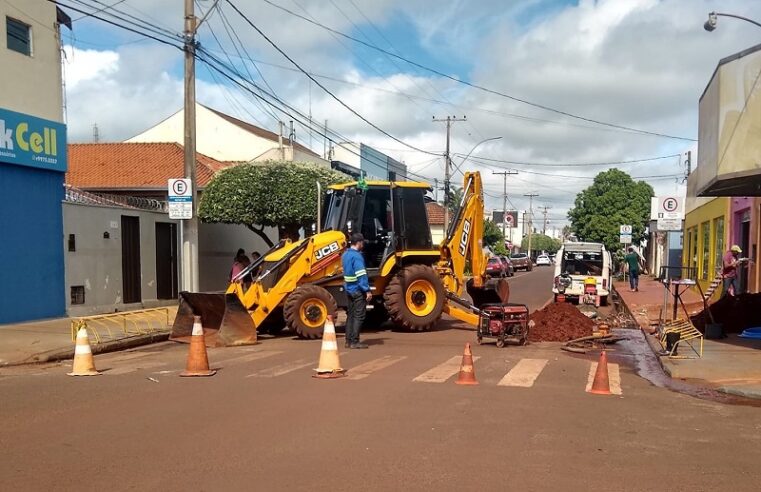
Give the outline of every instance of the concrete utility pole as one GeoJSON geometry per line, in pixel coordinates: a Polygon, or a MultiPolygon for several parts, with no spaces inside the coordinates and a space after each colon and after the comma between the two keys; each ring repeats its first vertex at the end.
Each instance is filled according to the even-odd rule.
{"type": "Polygon", "coordinates": [[[507,191],[506,187],[507,181],[507,176],[512,175],[519,174],[515,171],[504,171],[502,172],[493,172],[493,175],[503,175],[503,214],[502,227],[503,237],[507,238],[506,237],[506,232],[505,228],[506,220],[507,191]]]}
{"type": "Polygon", "coordinates": [[[447,116],[446,119],[439,119],[433,118],[432,122],[446,122],[446,139],[445,162],[444,193],[444,233],[447,235],[449,223],[449,212],[450,172],[451,165],[450,148],[450,136],[451,126],[453,122],[462,121],[467,121],[466,117],[458,118],[455,116],[447,116]]]}
{"type": "Polygon", "coordinates": [[[191,219],[185,219],[181,221],[182,252],[182,290],[196,293],[199,289],[198,266],[198,228],[197,205],[196,160],[196,124],[195,105],[196,101],[195,86],[195,54],[196,44],[195,35],[199,24],[194,14],[194,0],[185,0],[184,58],[184,177],[190,179],[193,210],[191,219]]]}
{"type": "Polygon", "coordinates": [[[529,259],[531,256],[532,239],[533,231],[533,226],[532,222],[533,216],[533,198],[540,195],[533,193],[529,193],[523,195],[530,198],[530,202],[529,213],[529,220],[528,243],[528,253],[529,259]]]}
{"type": "Polygon", "coordinates": [[[548,214],[548,210],[552,208],[553,207],[546,206],[542,207],[543,211],[543,235],[546,235],[547,224],[548,220],[547,217],[548,214]]]}

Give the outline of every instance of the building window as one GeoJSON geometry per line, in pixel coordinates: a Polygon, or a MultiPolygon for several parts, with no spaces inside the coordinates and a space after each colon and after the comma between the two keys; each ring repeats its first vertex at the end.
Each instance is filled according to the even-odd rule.
{"type": "Polygon", "coordinates": [[[31,26],[9,17],[6,17],[7,47],[9,49],[28,56],[31,56],[32,51],[31,40],[31,26]]]}
{"type": "Polygon", "coordinates": [[[85,304],[85,290],[84,286],[71,286],[71,290],[70,294],[71,298],[71,304],[74,305],[81,304],[85,304]]]}
{"type": "Polygon", "coordinates": [[[724,242],[724,220],[723,216],[715,219],[714,220],[715,242],[714,259],[715,272],[712,274],[715,275],[717,270],[723,265],[723,252],[725,247],[724,242]]]}
{"type": "Polygon", "coordinates": [[[702,241],[701,245],[702,249],[702,252],[700,268],[700,277],[703,281],[708,279],[708,273],[710,269],[710,248],[711,244],[710,237],[710,222],[705,222],[701,224],[700,229],[702,241]]]}

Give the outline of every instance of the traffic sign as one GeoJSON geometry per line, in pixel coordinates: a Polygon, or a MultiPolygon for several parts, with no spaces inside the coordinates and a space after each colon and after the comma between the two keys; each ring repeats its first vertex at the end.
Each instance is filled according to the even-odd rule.
{"type": "Polygon", "coordinates": [[[633,229],[631,225],[620,225],[620,234],[623,235],[631,235],[633,229]]]}
{"type": "Polygon", "coordinates": [[[632,242],[632,236],[629,234],[621,234],[620,237],[620,243],[625,244],[631,244],[632,242]]]}
{"type": "Polygon", "coordinates": [[[651,198],[651,220],[668,219],[684,219],[684,198],[679,196],[669,195],[651,198]]]}
{"type": "Polygon", "coordinates": [[[193,215],[192,188],[190,179],[180,178],[182,179],[168,179],[168,193],[169,219],[191,219],[193,215]]]}
{"type": "Polygon", "coordinates": [[[682,230],[682,218],[658,218],[657,221],[656,227],[658,231],[678,231],[682,230]]]}

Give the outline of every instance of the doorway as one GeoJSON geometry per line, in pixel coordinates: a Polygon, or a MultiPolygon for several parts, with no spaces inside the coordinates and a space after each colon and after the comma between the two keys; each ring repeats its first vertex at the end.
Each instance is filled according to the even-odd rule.
{"type": "Polygon", "coordinates": [[[129,216],[121,216],[122,240],[122,267],[123,289],[123,302],[124,304],[141,302],[141,273],[140,250],[140,228],[139,217],[129,216]]]}
{"type": "Polygon", "coordinates": [[[155,225],[156,247],[156,270],[157,292],[157,299],[176,299],[178,295],[177,250],[177,225],[173,223],[161,223],[157,222],[155,225]]]}
{"type": "MultiPolygon", "coordinates": [[[[740,241],[739,245],[742,250],[741,257],[750,257],[751,252],[750,251],[750,211],[748,210],[741,215],[740,230],[740,241]]],[[[749,272],[749,267],[747,263],[742,263],[738,269],[739,291],[741,293],[747,292],[749,272]]]]}

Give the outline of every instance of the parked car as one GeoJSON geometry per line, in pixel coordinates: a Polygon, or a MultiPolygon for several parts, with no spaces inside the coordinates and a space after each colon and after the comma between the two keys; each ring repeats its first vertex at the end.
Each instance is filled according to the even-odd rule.
{"type": "Polygon", "coordinates": [[[505,268],[506,276],[511,277],[514,275],[514,268],[510,259],[506,256],[500,256],[501,261],[502,261],[505,268]]]}
{"type": "Polygon", "coordinates": [[[562,292],[558,289],[561,276],[570,279],[570,284],[562,289],[564,296],[570,300],[577,303],[585,296],[585,281],[591,278],[595,279],[596,294],[599,298],[600,305],[607,305],[611,284],[611,256],[602,243],[572,242],[565,242],[556,255],[555,274],[553,292],[556,296],[562,292]]]}
{"type": "Polygon", "coordinates": [[[538,255],[536,262],[536,266],[549,266],[553,265],[548,255],[538,255]]]}
{"type": "Polygon", "coordinates": [[[529,256],[525,253],[516,253],[512,254],[510,258],[513,265],[514,271],[520,270],[531,271],[533,267],[533,263],[529,256]]]}
{"type": "Polygon", "coordinates": [[[502,261],[499,257],[490,257],[487,262],[486,271],[485,271],[487,275],[493,278],[502,278],[506,276],[506,272],[505,267],[502,261]]]}

